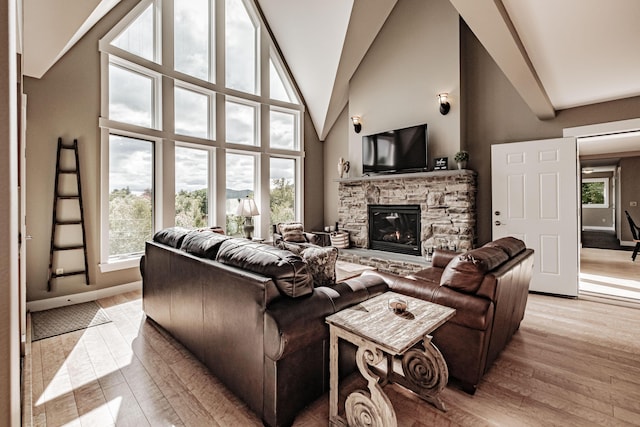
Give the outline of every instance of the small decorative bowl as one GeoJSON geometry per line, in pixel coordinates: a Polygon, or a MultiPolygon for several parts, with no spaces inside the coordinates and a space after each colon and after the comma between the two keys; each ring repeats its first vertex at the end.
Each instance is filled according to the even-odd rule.
{"type": "Polygon", "coordinates": [[[393,297],[388,300],[388,308],[396,314],[401,314],[407,311],[408,307],[408,302],[404,299],[396,297],[393,297]]]}

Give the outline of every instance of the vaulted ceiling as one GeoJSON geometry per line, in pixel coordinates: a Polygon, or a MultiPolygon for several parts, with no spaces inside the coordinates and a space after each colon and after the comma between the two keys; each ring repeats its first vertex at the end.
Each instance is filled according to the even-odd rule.
{"type": "MultiPolygon", "coordinates": [[[[553,118],[558,110],[640,95],[640,50],[636,47],[640,36],[640,0],[449,0],[496,62],[531,109],[541,119],[553,118]]],[[[257,0],[274,36],[302,94],[319,137],[324,139],[347,102],[349,81],[398,0],[257,0]]],[[[120,0],[24,0],[24,73],[39,78],[101,17],[120,0]]]]}

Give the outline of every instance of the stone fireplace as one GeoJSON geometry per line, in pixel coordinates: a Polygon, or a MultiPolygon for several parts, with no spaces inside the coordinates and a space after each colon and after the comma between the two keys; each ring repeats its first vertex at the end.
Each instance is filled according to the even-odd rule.
{"type": "MultiPolygon", "coordinates": [[[[388,250],[374,241],[383,239],[372,239],[369,228],[375,218],[370,216],[370,207],[379,206],[392,206],[396,210],[400,207],[411,207],[419,209],[416,250],[402,252],[418,255],[423,255],[427,247],[446,248],[454,248],[460,252],[473,248],[476,240],[476,172],[469,170],[452,170],[404,174],[368,176],[357,178],[339,179],[339,202],[338,213],[340,228],[350,232],[350,243],[354,248],[388,250]]],[[[387,236],[387,243],[401,243],[395,240],[395,230],[391,230],[392,226],[387,225],[383,234],[387,236]]],[[[411,238],[399,236],[396,240],[408,240],[411,238]]]]}

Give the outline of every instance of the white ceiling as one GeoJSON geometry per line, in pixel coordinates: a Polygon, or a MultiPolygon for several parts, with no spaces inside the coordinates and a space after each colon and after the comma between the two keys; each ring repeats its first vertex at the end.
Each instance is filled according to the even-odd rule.
{"type": "Polygon", "coordinates": [[[22,0],[23,8],[23,71],[26,76],[41,78],[51,66],[61,58],[71,47],[109,11],[121,0],[22,0]]]}
{"type": "MultiPolygon", "coordinates": [[[[640,0],[449,0],[496,62],[534,113],[541,119],[553,118],[557,110],[640,95],[640,50],[637,46],[640,35],[640,0]]],[[[324,139],[348,101],[348,82],[398,0],[257,0],[302,94],[319,137],[324,139]]],[[[24,71],[29,76],[40,77],[101,17],[120,0],[24,0],[24,71]]]]}

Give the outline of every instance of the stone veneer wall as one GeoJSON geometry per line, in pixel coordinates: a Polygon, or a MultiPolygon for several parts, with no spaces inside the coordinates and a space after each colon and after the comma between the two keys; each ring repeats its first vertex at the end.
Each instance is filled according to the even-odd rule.
{"type": "Polygon", "coordinates": [[[454,245],[458,251],[473,249],[476,239],[476,172],[468,170],[458,171],[440,171],[343,179],[339,180],[339,205],[338,209],[339,227],[350,232],[350,244],[358,248],[368,248],[368,204],[391,205],[421,205],[421,230],[422,254],[427,246],[448,247],[454,245]]]}

